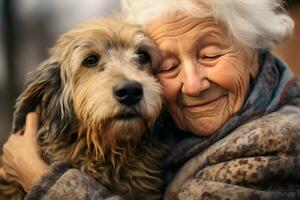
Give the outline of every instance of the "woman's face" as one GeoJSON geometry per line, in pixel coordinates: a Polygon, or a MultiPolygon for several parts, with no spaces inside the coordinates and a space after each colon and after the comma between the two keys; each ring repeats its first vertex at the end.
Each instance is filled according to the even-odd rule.
{"type": "Polygon", "coordinates": [[[163,88],[168,108],[178,127],[183,130],[192,132],[197,135],[210,135],[217,131],[230,117],[238,112],[243,104],[249,87],[250,76],[255,77],[257,72],[257,55],[250,59],[242,48],[232,41],[227,35],[223,28],[212,20],[207,19],[201,20],[175,11],[173,14],[161,18],[146,26],[147,31],[158,45],[161,51],[163,61],[157,72],[157,77],[163,88]]]}

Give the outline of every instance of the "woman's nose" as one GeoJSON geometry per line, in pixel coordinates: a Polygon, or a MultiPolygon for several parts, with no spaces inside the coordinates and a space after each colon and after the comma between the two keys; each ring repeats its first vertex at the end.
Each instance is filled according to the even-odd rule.
{"type": "Polygon", "coordinates": [[[182,80],[182,93],[187,95],[190,96],[198,96],[202,92],[206,90],[210,87],[210,84],[207,78],[207,73],[204,67],[198,66],[197,64],[189,62],[190,63],[184,63],[186,64],[182,67],[184,68],[182,80]]]}

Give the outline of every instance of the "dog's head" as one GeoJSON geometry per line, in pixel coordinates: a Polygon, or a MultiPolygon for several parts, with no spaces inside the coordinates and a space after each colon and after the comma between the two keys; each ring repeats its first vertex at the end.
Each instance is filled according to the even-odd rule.
{"type": "Polygon", "coordinates": [[[41,122],[48,132],[58,137],[75,129],[81,134],[86,134],[87,140],[95,145],[117,140],[124,141],[138,139],[147,128],[151,127],[159,115],[162,103],[160,86],[151,73],[159,65],[160,59],[159,52],[156,46],[138,27],[112,20],[92,20],[80,26],[61,36],[51,51],[51,56],[33,73],[25,90],[20,96],[17,101],[14,117],[13,131],[16,132],[24,126],[25,118],[27,113],[35,110],[37,106],[41,108],[41,122]]]}

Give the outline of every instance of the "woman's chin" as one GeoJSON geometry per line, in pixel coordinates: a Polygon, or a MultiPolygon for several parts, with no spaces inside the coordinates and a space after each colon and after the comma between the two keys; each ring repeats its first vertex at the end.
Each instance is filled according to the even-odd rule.
{"type": "Polygon", "coordinates": [[[196,119],[198,120],[193,119],[194,121],[187,127],[189,127],[188,131],[191,132],[196,135],[201,136],[210,136],[216,133],[223,124],[223,122],[215,117],[203,117],[200,119],[196,119]]]}

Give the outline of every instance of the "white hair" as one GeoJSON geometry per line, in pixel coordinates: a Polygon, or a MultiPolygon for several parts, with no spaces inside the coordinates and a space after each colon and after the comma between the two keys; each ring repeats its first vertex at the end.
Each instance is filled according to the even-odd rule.
{"type": "Polygon", "coordinates": [[[156,19],[164,16],[170,12],[177,10],[195,17],[204,18],[210,17],[214,19],[218,22],[223,23],[232,37],[243,46],[247,48],[270,48],[290,38],[293,32],[294,24],[293,20],[288,16],[283,7],[283,1],[279,0],[121,0],[122,4],[123,17],[127,22],[141,25],[143,26],[150,22],[152,22],[156,19]]]}

